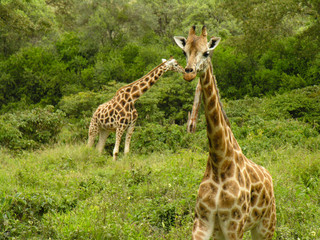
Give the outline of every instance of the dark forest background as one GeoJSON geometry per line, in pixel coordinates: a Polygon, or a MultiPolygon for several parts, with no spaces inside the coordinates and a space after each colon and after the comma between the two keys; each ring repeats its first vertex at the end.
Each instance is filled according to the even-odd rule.
{"type": "Polygon", "coordinates": [[[319,25],[320,4],[319,0],[306,0],[232,1],[190,1],[186,0],[162,1],[141,0],[129,1],[116,0],[110,1],[95,0],[87,1],[63,0],[3,0],[0,6],[0,106],[3,113],[9,108],[37,104],[42,106],[49,104],[56,106],[66,96],[86,91],[99,91],[106,86],[122,83],[129,83],[140,77],[161,62],[161,58],[168,58],[171,54],[184,65],[184,58],[180,50],[173,42],[173,36],[178,35],[186,36],[191,25],[207,25],[209,36],[219,36],[223,39],[212,58],[222,97],[237,99],[247,96],[258,96],[291,90],[319,83],[320,53],[319,25]]]}

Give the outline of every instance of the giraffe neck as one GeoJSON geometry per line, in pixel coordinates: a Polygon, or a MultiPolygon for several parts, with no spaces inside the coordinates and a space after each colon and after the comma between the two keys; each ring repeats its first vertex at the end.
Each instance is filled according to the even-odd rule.
{"type": "Polygon", "coordinates": [[[213,72],[211,61],[209,61],[209,66],[205,72],[201,75],[200,80],[202,88],[204,105],[205,107],[205,113],[207,125],[207,135],[209,142],[209,149],[210,157],[214,165],[218,166],[222,162],[226,159],[232,159],[235,151],[240,152],[241,150],[235,138],[234,137],[230,127],[230,124],[223,109],[221,104],[218,90],[213,72]]]}
{"type": "Polygon", "coordinates": [[[147,74],[146,75],[130,84],[119,89],[117,93],[121,92],[125,92],[129,93],[131,100],[131,101],[136,102],[142,94],[143,94],[153,86],[157,81],[167,70],[166,65],[162,63],[152,70],[147,74]]]}

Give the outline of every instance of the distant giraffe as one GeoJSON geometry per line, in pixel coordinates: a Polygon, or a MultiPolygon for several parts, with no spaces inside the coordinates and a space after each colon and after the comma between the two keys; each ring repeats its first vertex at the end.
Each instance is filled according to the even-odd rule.
{"type": "Polygon", "coordinates": [[[187,131],[189,133],[195,133],[196,129],[196,126],[198,115],[199,110],[201,102],[201,98],[202,92],[201,83],[200,80],[197,84],[194,97],[194,101],[191,114],[188,112],[187,131]]]}
{"type": "Polygon", "coordinates": [[[97,145],[98,152],[102,152],[107,138],[111,132],[116,132],[116,141],[113,153],[113,160],[116,160],[119,151],[119,147],[122,135],[127,130],[124,153],[127,154],[129,151],[130,142],[138,115],[137,111],[134,106],[134,103],[138,100],[140,96],[153,86],[153,85],[166,71],[173,71],[182,73],[185,70],[179,65],[175,59],[172,58],[167,61],[163,58],[163,62],[143,77],[119,89],[111,100],[99,106],[92,117],[89,129],[89,135],[88,146],[93,146],[96,137],[99,133],[99,141],[97,145]]]}
{"type": "Polygon", "coordinates": [[[195,212],[195,217],[192,235],[193,240],[199,240],[210,239],[211,236],[215,239],[233,240],[242,239],[245,231],[251,230],[252,240],[271,240],[275,230],[276,220],[276,214],[275,199],[273,189],[272,177],[266,169],[256,164],[245,157],[240,148],[232,132],[226,116],[222,108],[210,57],[214,49],[220,43],[220,38],[212,37],[208,43],[206,27],[202,27],[202,32],[200,36],[196,36],[194,25],[189,32],[188,38],[180,37],[174,38],[178,46],[183,49],[187,59],[187,65],[185,69],[184,78],[187,81],[192,81],[199,73],[201,85],[207,125],[207,135],[209,143],[209,155],[205,172],[199,188],[195,212]]]}

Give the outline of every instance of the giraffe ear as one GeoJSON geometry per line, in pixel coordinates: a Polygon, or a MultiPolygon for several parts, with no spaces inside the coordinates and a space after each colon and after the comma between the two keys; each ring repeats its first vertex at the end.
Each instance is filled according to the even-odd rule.
{"type": "Polygon", "coordinates": [[[221,38],[217,37],[212,37],[208,43],[208,50],[211,51],[218,46],[219,42],[220,42],[221,38]]]}
{"type": "Polygon", "coordinates": [[[162,59],[162,62],[166,62],[167,60],[166,59],[162,59]]]}
{"type": "Polygon", "coordinates": [[[179,36],[175,36],[174,39],[176,43],[180,48],[184,49],[184,48],[186,44],[186,39],[183,37],[179,36]]]}

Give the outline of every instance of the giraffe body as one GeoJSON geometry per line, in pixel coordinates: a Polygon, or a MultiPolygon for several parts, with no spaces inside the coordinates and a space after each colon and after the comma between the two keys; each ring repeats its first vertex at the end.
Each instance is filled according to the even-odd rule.
{"type": "Polygon", "coordinates": [[[191,27],[190,31],[187,39],[180,37],[175,37],[175,41],[183,50],[187,58],[187,65],[185,69],[184,79],[188,81],[193,80],[199,73],[207,123],[207,133],[209,145],[209,153],[206,170],[199,188],[195,212],[195,219],[192,234],[192,238],[196,240],[213,239],[220,239],[231,240],[242,239],[245,231],[251,230],[252,239],[257,240],[271,240],[275,230],[276,218],[275,202],[272,179],[268,171],[264,168],[247,159],[242,152],[231,130],[229,122],[223,110],[215,80],[212,66],[210,58],[214,49],[218,44],[221,38],[211,38],[208,44],[206,28],[203,27],[201,36],[195,36],[195,27],[191,27]]]}
{"type": "Polygon", "coordinates": [[[116,141],[113,153],[113,160],[116,160],[118,155],[121,138],[125,131],[127,131],[126,136],[124,153],[126,154],[129,152],[131,137],[133,133],[138,115],[137,111],[134,106],[134,104],[139,98],[145,92],[167,71],[184,72],[183,68],[178,64],[176,60],[171,58],[169,61],[163,60],[163,63],[159,65],[143,77],[126,86],[120,88],[111,100],[99,106],[94,113],[90,124],[88,146],[93,146],[96,137],[99,133],[99,140],[97,146],[98,151],[102,153],[107,138],[111,132],[116,132],[116,141]]]}

